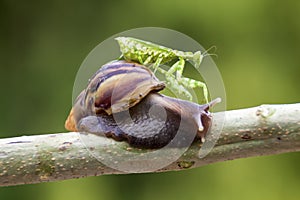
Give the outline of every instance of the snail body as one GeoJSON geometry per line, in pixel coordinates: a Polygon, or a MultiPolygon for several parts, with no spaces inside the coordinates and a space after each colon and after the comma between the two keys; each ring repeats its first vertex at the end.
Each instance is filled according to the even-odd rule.
{"type": "Polygon", "coordinates": [[[132,146],[142,148],[160,148],[170,143],[174,138],[178,131],[183,132],[183,137],[172,144],[174,146],[181,146],[190,145],[185,143],[191,137],[200,139],[204,138],[211,124],[212,117],[208,110],[212,106],[220,100],[215,100],[210,103],[203,105],[199,105],[191,102],[169,97],[157,93],[164,88],[164,84],[157,79],[150,70],[140,64],[124,61],[116,61],[105,65],[91,78],[87,88],[78,96],[75,103],[65,124],[66,129],[73,131],[80,131],[110,137],[118,141],[126,141],[132,146]]]}

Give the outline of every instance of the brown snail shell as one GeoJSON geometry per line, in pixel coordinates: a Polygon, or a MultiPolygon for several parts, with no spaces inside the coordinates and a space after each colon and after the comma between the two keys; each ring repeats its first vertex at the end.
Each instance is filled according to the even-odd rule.
{"type": "Polygon", "coordinates": [[[78,96],[65,124],[66,129],[73,131],[79,131],[102,135],[105,135],[119,141],[127,141],[130,145],[141,148],[159,148],[168,144],[175,136],[178,131],[184,132],[183,138],[175,143],[176,146],[182,146],[189,145],[184,143],[191,137],[203,139],[210,127],[212,117],[208,110],[210,107],[219,102],[219,98],[208,104],[202,105],[161,95],[158,91],[164,89],[164,84],[157,79],[149,69],[139,64],[125,61],[117,61],[104,65],[91,79],[87,88],[78,96]],[[154,106],[158,107],[155,112],[150,111],[154,106]]]}
{"type": "Polygon", "coordinates": [[[165,86],[163,82],[160,82],[148,68],[140,64],[121,61],[116,62],[112,62],[105,65],[99,70],[95,74],[90,81],[89,85],[87,87],[86,96],[87,105],[92,100],[87,97],[93,96],[93,101],[96,113],[103,111],[110,115],[110,114],[120,112],[126,110],[140,102],[149,92],[162,90],[165,86]]]}

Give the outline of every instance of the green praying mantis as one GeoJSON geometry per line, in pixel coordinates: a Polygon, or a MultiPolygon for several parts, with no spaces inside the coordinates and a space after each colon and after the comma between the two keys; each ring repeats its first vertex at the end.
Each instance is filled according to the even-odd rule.
{"type": "Polygon", "coordinates": [[[119,44],[121,53],[122,53],[121,58],[130,61],[134,61],[147,66],[147,65],[152,64],[148,67],[153,68],[154,73],[158,71],[164,75],[166,79],[168,87],[173,91],[177,92],[184,95],[191,101],[193,99],[192,95],[187,88],[193,89],[194,88],[200,87],[203,89],[203,93],[206,104],[208,101],[208,90],[206,84],[200,81],[188,78],[182,76],[185,64],[185,61],[190,61],[193,65],[198,70],[203,59],[207,54],[200,51],[192,52],[187,52],[176,50],[150,42],[130,37],[118,37],[114,39],[116,39],[119,44]],[[167,70],[160,67],[161,64],[165,64],[172,61],[177,61],[167,70]]]}

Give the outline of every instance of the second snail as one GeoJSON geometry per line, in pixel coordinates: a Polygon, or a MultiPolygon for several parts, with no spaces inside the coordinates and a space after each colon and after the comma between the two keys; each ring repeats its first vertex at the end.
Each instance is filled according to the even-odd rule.
{"type": "Polygon", "coordinates": [[[212,117],[209,111],[211,107],[220,102],[219,97],[209,103],[202,105],[166,96],[159,93],[165,87],[164,83],[159,81],[151,71],[146,67],[137,63],[126,61],[113,61],[102,66],[91,78],[86,89],[82,91],[77,98],[73,107],[65,123],[66,130],[85,132],[95,134],[112,138],[118,141],[127,141],[131,146],[141,148],[160,148],[170,143],[174,138],[179,130],[184,132],[184,136],[175,142],[173,146],[185,146],[186,137],[194,137],[203,141],[211,125],[212,117]]]}

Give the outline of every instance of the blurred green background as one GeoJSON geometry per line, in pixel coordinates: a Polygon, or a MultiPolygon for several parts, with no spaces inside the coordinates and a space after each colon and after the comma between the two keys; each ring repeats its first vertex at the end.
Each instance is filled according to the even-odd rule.
{"type": "MultiPolygon", "coordinates": [[[[65,131],[63,125],[71,106],[72,89],[77,70],[85,57],[97,44],[114,34],[128,29],[147,26],[165,27],[182,32],[197,40],[206,48],[216,45],[218,58],[214,58],[222,74],[227,93],[227,101],[228,109],[234,109],[253,106],[266,103],[292,103],[300,101],[299,85],[300,69],[300,1],[288,0],[284,1],[262,0],[234,0],[196,1],[188,0],[140,1],[136,0],[124,1],[74,1],[64,0],[42,1],[26,0],[28,1],[0,0],[0,59],[0,86],[2,94],[0,101],[0,138],[8,137],[65,131]]],[[[295,199],[300,199],[300,156],[298,152],[289,154],[238,160],[216,164],[186,171],[155,174],[121,175],[111,175],[58,182],[0,188],[0,199],[42,199],[46,200],[77,199],[192,199],[295,199]]]]}

